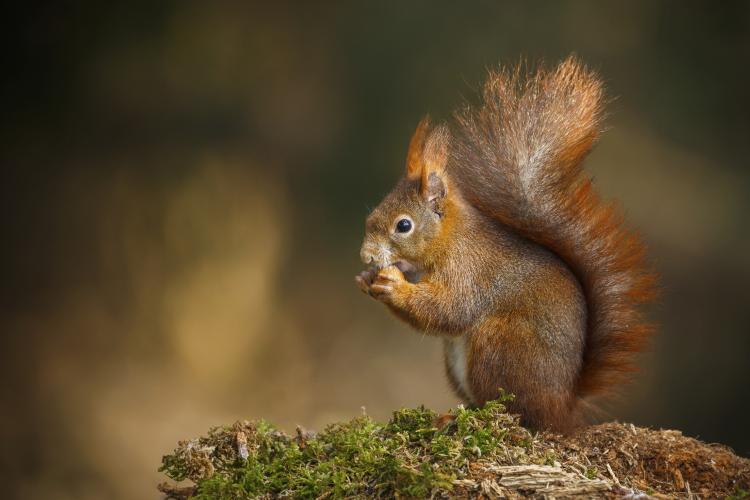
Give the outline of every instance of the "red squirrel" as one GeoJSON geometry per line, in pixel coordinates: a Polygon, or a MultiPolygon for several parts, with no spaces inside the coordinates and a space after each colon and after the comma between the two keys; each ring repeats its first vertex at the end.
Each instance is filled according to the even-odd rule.
{"type": "Polygon", "coordinates": [[[654,297],[655,278],[644,266],[644,246],[635,233],[624,227],[619,210],[599,198],[581,164],[600,133],[604,87],[598,77],[572,56],[555,67],[524,71],[521,66],[490,72],[484,85],[480,104],[457,111],[450,122],[432,125],[427,117],[418,125],[408,148],[405,175],[368,217],[360,258],[369,267],[355,278],[360,288],[419,331],[443,337],[445,367],[450,384],[463,402],[475,407],[499,396],[501,388],[516,395],[509,407],[530,428],[568,432],[583,422],[591,397],[605,394],[634,370],[633,355],[642,349],[653,328],[644,320],[638,306],[654,297]]]}

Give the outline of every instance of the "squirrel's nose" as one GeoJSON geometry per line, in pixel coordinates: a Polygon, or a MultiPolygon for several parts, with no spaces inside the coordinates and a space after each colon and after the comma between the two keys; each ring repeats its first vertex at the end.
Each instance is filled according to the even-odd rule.
{"type": "Polygon", "coordinates": [[[372,247],[366,242],[364,242],[361,248],[360,252],[360,256],[363,263],[367,265],[372,265],[374,261],[374,256],[372,251],[372,247]]]}

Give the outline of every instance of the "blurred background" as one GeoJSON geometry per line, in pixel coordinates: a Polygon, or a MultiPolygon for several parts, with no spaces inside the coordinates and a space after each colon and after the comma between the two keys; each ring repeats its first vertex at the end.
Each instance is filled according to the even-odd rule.
{"type": "Polygon", "coordinates": [[[587,164],[604,196],[619,199],[649,245],[651,261],[662,276],[663,298],[650,314],[661,326],[637,378],[608,409],[608,418],[679,429],[700,439],[723,442],[750,457],[750,363],[750,239],[747,224],[750,205],[750,4],[746,2],[431,2],[243,3],[164,1],[26,4],[4,14],[2,97],[2,294],[0,316],[0,476],[10,498],[81,499],[155,498],[160,458],[180,440],[236,420],[264,418],[291,432],[297,423],[313,429],[366,412],[383,421],[397,406],[425,404],[440,411],[457,404],[443,377],[440,341],[412,332],[354,286],[364,217],[401,174],[410,133],[425,112],[442,119],[474,93],[487,67],[525,57],[553,62],[575,51],[606,80],[610,97],[608,129],[587,164]]]}

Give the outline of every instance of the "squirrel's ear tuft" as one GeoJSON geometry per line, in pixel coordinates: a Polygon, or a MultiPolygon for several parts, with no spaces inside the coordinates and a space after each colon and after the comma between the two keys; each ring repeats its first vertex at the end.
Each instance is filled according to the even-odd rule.
{"type": "Polygon", "coordinates": [[[417,180],[421,178],[424,165],[424,160],[423,155],[430,127],[430,121],[429,116],[425,116],[419,123],[411,139],[407,155],[406,168],[406,175],[409,180],[417,180]]]}
{"type": "Polygon", "coordinates": [[[441,124],[435,127],[429,134],[425,143],[422,156],[423,160],[423,166],[421,174],[421,184],[420,188],[421,194],[426,201],[431,202],[443,198],[446,194],[448,185],[446,175],[446,168],[449,151],[450,133],[446,125],[441,124]]]}

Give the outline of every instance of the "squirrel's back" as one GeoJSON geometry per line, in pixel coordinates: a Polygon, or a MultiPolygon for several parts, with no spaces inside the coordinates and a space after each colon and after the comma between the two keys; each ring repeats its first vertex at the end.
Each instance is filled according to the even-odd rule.
{"type": "Polygon", "coordinates": [[[581,163],[598,136],[602,113],[603,87],[597,76],[571,57],[551,70],[540,68],[528,74],[521,65],[510,71],[491,72],[484,86],[482,103],[476,107],[467,107],[456,115],[457,125],[452,143],[448,172],[468,202],[486,215],[551,251],[567,265],[579,281],[586,300],[587,320],[585,346],[575,387],[577,396],[582,398],[607,391],[633,369],[632,355],[643,348],[652,328],[641,317],[638,306],[654,296],[654,277],[644,269],[644,246],[635,233],[625,228],[620,213],[610,204],[602,202],[593,189],[591,180],[582,170],[581,163]]]}

